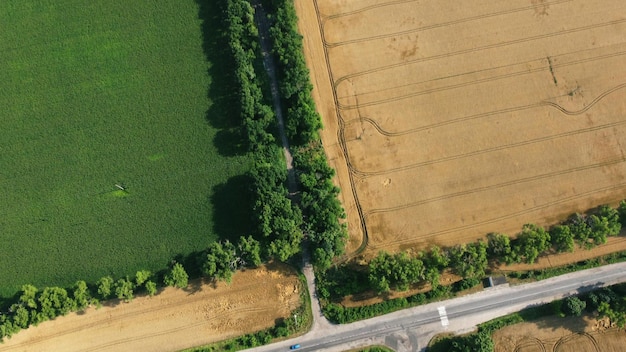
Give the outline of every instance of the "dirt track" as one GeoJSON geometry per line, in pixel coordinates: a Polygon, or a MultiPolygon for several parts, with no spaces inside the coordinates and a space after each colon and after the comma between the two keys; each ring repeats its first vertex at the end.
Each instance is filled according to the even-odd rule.
{"type": "Polygon", "coordinates": [[[299,296],[300,284],[293,270],[284,266],[273,266],[270,271],[265,268],[236,273],[230,286],[222,282],[215,288],[211,285],[193,282],[187,291],[169,288],[154,297],[140,297],[131,302],[98,308],[89,308],[85,314],[71,314],[30,328],[19,333],[0,346],[0,351],[64,351],[159,351],[170,352],[218,341],[271,327],[278,318],[285,317],[300,304],[299,296]]]}
{"type": "Polygon", "coordinates": [[[296,2],[305,49],[314,85],[314,95],[324,122],[322,137],[331,165],[338,171],[337,183],[342,189],[342,200],[347,210],[351,237],[348,250],[356,250],[365,238],[366,256],[385,248],[392,251],[435,244],[446,246],[474,240],[490,232],[518,233],[524,223],[553,224],[569,214],[626,198],[626,122],[625,118],[626,66],[622,64],[626,51],[626,4],[619,0],[597,1],[567,0],[518,0],[503,2],[481,0],[462,7],[455,1],[424,2],[411,0],[382,1],[376,0],[348,1],[317,0],[296,2]]]}

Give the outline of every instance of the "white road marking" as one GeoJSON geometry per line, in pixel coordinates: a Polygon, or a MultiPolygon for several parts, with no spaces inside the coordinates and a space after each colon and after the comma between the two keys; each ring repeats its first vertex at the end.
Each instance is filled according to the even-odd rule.
{"type": "Polygon", "coordinates": [[[441,321],[442,326],[444,326],[444,327],[449,325],[449,323],[446,311],[445,306],[440,306],[442,307],[438,307],[438,310],[441,321]]]}

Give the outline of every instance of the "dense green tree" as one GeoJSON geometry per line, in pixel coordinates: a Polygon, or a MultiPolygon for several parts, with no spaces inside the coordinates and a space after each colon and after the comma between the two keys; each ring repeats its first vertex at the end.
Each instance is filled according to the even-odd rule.
{"type": "Polygon", "coordinates": [[[69,297],[65,289],[57,287],[46,287],[38,297],[40,307],[39,312],[42,316],[38,321],[42,321],[52,319],[60,315],[64,315],[75,309],[76,306],[74,301],[69,297]]]}
{"type": "Polygon", "coordinates": [[[606,243],[608,234],[610,230],[609,227],[608,219],[600,216],[594,215],[590,215],[587,219],[588,224],[590,229],[590,234],[589,238],[595,246],[600,245],[606,243]]]}
{"type": "Polygon", "coordinates": [[[19,299],[19,303],[30,309],[37,309],[37,302],[36,298],[38,290],[35,286],[28,284],[22,286],[21,290],[22,294],[21,294],[19,299]]]}
{"type": "Polygon", "coordinates": [[[112,295],[114,287],[114,282],[113,278],[109,276],[104,276],[106,277],[103,277],[97,281],[97,291],[100,296],[102,299],[106,299],[110,297],[112,295]]]}
{"type": "Polygon", "coordinates": [[[447,253],[438,246],[435,245],[431,246],[429,251],[422,255],[425,265],[431,267],[435,267],[441,270],[447,268],[450,262],[449,258],[447,253]]]}
{"type": "Polygon", "coordinates": [[[600,304],[604,302],[612,305],[618,303],[619,298],[614,291],[609,288],[602,288],[589,293],[586,297],[587,307],[593,310],[599,308],[600,304]]]}
{"type": "Polygon", "coordinates": [[[91,296],[86,281],[80,280],[75,283],[73,292],[73,296],[77,310],[82,310],[88,307],[91,302],[91,296]]]}
{"type": "Polygon", "coordinates": [[[215,280],[223,279],[227,282],[231,281],[233,271],[237,268],[237,258],[235,248],[229,241],[225,241],[224,243],[216,242],[211,243],[207,249],[206,259],[203,264],[202,270],[205,275],[215,280]]]}
{"type": "Polygon", "coordinates": [[[404,290],[408,289],[409,285],[415,283],[425,280],[425,269],[422,261],[417,258],[412,258],[405,252],[401,252],[393,255],[382,251],[369,263],[369,280],[372,286],[379,292],[386,292],[391,288],[395,288],[399,290],[404,290]]]}
{"type": "Polygon", "coordinates": [[[557,252],[573,252],[575,247],[574,237],[569,226],[563,225],[558,225],[551,228],[550,233],[551,240],[554,247],[557,252]]]}
{"type": "Polygon", "coordinates": [[[150,279],[151,275],[152,275],[150,271],[146,270],[139,270],[141,271],[137,271],[135,277],[135,283],[137,287],[141,286],[142,285],[148,280],[150,279]]]}
{"type": "Polygon", "coordinates": [[[169,271],[165,274],[164,281],[165,285],[180,288],[186,288],[188,285],[188,275],[186,271],[183,266],[179,263],[175,263],[169,271]]]}
{"type": "Polygon", "coordinates": [[[485,276],[485,271],[488,265],[487,250],[487,244],[481,240],[476,242],[464,245],[458,245],[449,249],[450,260],[450,264],[456,273],[466,279],[480,279],[485,276]]]}
{"type": "Polygon", "coordinates": [[[567,226],[569,226],[572,234],[577,242],[582,246],[586,248],[591,248],[593,245],[593,243],[589,241],[591,234],[592,230],[587,221],[587,217],[582,214],[576,213],[569,218],[567,222],[567,226]]]}
{"type": "Polygon", "coordinates": [[[512,255],[511,243],[510,239],[507,235],[499,233],[491,233],[487,235],[487,250],[489,257],[499,262],[503,262],[507,264],[514,262],[514,259],[512,255]]]}
{"type": "Polygon", "coordinates": [[[30,316],[29,311],[26,307],[20,305],[20,306],[16,307],[16,308],[13,314],[13,320],[14,324],[15,324],[21,328],[24,329],[28,327],[30,322],[30,316]]]}
{"type": "Polygon", "coordinates": [[[622,226],[620,218],[619,211],[613,208],[608,205],[601,205],[598,210],[598,216],[607,220],[607,225],[608,229],[607,236],[615,236],[619,234],[622,226]]]}
{"type": "Polygon", "coordinates": [[[145,287],[147,292],[149,296],[154,296],[157,292],[157,286],[155,282],[150,280],[149,280],[145,282],[145,287]]]}
{"type": "Polygon", "coordinates": [[[574,316],[580,316],[586,307],[586,302],[575,296],[572,296],[565,298],[564,303],[562,307],[566,314],[574,316]]]}
{"type": "Polygon", "coordinates": [[[626,200],[621,200],[617,209],[618,215],[622,226],[626,226],[626,200]]]}
{"type": "Polygon", "coordinates": [[[134,296],[134,289],[135,287],[134,282],[128,278],[123,278],[118,280],[115,284],[115,293],[117,298],[126,302],[130,302],[134,296]]]}
{"type": "Polygon", "coordinates": [[[237,247],[241,263],[245,266],[256,267],[260,265],[262,261],[260,255],[261,248],[260,247],[260,242],[255,239],[251,236],[245,237],[241,236],[238,241],[237,247]]]}
{"type": "Polygon", "coordinates": [[[534,263],[538,256],[547,251],[550,247],[551,239],[549,233],[544,230],[543,228],[533,224],[525,224],[513,247],[513,252],[519,259],[524,261],[527,263],[534,263]]]}
{"type": "Polygon", "coordinates": [[[7,314],[0,313],[0,343],[6,337],[10,337],[21,330],[21,329],[18,325],[14,323],[12,317],[7,314]]]}

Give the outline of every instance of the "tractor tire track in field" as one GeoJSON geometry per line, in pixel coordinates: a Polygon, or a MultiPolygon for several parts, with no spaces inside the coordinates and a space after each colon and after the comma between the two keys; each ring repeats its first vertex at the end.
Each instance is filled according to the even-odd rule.
{"type": "Polygon", "coordinates": [[[577,172],[595,169],[596,168],[614,165],[622,163],[626,161],[626,157],[621,157],[619,158],[603,162],[566,169],[518,179],[511,180],[499,183],[462,191],[451,193],[440,196],[409,203],[392,207],[382,208],[376,208],[365,212],[365,216],[368,217],[374,214],[392,212],[443,200],[454,198],[476,193],[483,192],[515,185],[522,183],[526,183],[577,172]]]}
{"type": "MultiPolygon", "coordinates": [[[[166,310],[170,308],[168,304],[162,304],[164,305],[157,306],[139,311],[135,311],[121,314],[117,314],[104,318],[96,320],[91,319],[90,323],[83,324],[74,328],[56,332],[52,334],[30,339],[26,342],[14,345],[8,347],[0,345],[0,352],[16,350],[33,344],[63,336],[75,333],[102,325],[120,321],[130,318],[136,317],[141,315],[150,314],[157,312],[166,310]]],[[[194,304],[207,299],[201,295],[196,297],[191,297],[186,300],[186,304],[194,304]]],[[[245,285],[241,285],[241,290],[247,291],[247,289],[257,286],[258,282],[252,281],[245,285]]],[[[197,324],[205,324],[208,322],[206,321],[197,324]]],[[[121,302],[117,305],[124,304],[124,303],[121,302]]]]}
{"type": "MultiPolygon", "coordinates": [[[[478,20],[521,12],[535,10],[539,7],[544,6],[557,5],[563,3],[567,3],[575,0],[557,0],[549,2],[517,8],[484,14],[436,24],[421,27],[408,30],[355,39],[337,42],[329,42],[323,37],[324,45],[330,48],[346,45],[353,44],[405,35],[459,24],[478,20]]],[[[370,6],[362,9],[335,15],[324,17],[322,26],[325,26],[327,22],[334,19],[351,15],[363,12],[384,6],[393,5],[397,5],[410,2],[414,2],[415,0],[399,1],[392,3],[388,3],[370,6]]]]}
{"type": "MultiPolygon", "coordinates": [[[[509,68],[517,66],[525,66],[530,65],[534,62],[540,62],[546,60],[546,57],[541,57],[533,59],[504,65],[496,66],[459,73],[416,82],[404,84],[388,88],[360,93],[362,95],[379,93],[395,89],[429,83],[471,75],[509,68]]],[[[591,49],[584,49],[553,56],[552,58],[556,59],[564,56],[599,50],[596,48],[591,49]]],[[[352,96],[342,96],[340,99],[351,97],[352,96]]]]}
{"type": "MultiPolygon", "coordinates": [[[[590,102],[590,104],[579,110],[575,111],[568,110],[555,103],[549,102],[541,102],[521,107],[505,109],[506,111],[500,110],[486,114],[473,115],[469,117],[446,121],[436,124],[394,133],[383,130],[374,120],[366,117],[362,117],[358,120],[349,121],[347,124],[351,124],[360,120],[369,123],[382,135],[389,137],[397,137],[409,134],[423,131],[439,127],[453,123],[463,122],[469,119],[489,116],[502,113],[542,107],[547,106],[552,107],[564,114],[574,116],[586,112],[608,95],[621,89],[626,88],[626,83],[617,86],[604,92],[590,102]]],[[[403,171],[414,168],[486,153],[503,149],[510,147],[516,147],[550,140],[603,129],[621,125],[626,122],[625,120],[612,123],[558,134],[552,136],[542,137],[525,141],[485,149],[434,160],[417,163],[383,170],[371,171],[360,170],[356,167],[352,167],[352,171],[358,176],[362,178],[403,171]]]]}
{"type": "Polygon", "coordinates": [[[485,50],[493,49],[518,44],[569,34],[580,32],[603,27],[611,26],[623,23],[626,23],[626,18],[569,29],[512,40],[466,49],[415,59],[399,63],[382,66],[359,72],[346,75],[333,82],[335,90],[340,83],[349,79],[369,74],[388,70],[417,63],[448,58],[455,56],[473,53],[485,50]]]}
{"type": "Polygon", "coordinates": [[[479,227],[485,225],[495,223],[522,215],[531,213],[560,204],[588,197],[598,193],[616,190],[626,188],[626,182],[618,184],[604,187],[563,198],[550,203],[532,207],[519,211],[496,217],[480,222],[432,232],[425,235],[418,236],[414,236],[410,238],[393,241],[385,241],[385,246],[389,246],[414,243],[422,241],[426,241],[437,236],[447,235],[454,232],[463,231],[479,227]]]}
{"type": "Polygon", "coordinates": [[[528,348],[536,347],[537,348],[539,352],[546,352],[546,349],[544,343],[540,339],[528,336],[525,336],[520,342],[516,344],[514,351],[515,352],[520,352],[524,351],[528,348]]]}
{"type": "MultiPolygon", "coordinates": [[[[178,327],[155,333],[153,333],[135,337],[130,337],[105,343],[89,349],[88,351],[98,351],[122,344],[126,344],[132,342],[160,336],[164,336],[191,328],[197,327],[202,325],[206,325],[211,319],[206,321],[202,321],[178,327]]],[[[268,310],[270,309],[258,308],[251,307],[251,308],[235,310],[236,313],[249,312],[258,312],[268,310]]],[[[228,315],[233,313],[231,311],[226,313],[220,313],[223,315],[228,315]]]]}
{"type": "MultiPolygon", "coordinates": [[[[327,20],[342,17],[351,15],[383,7],[392,6],[408,3],[417,2],[420,0],[396,0],[368,6],[359,9],[341,13],[325,16],[320,14],[319,18],[321,19],[319,23],[323,23],[327,20]]],[[[324,40],[324,37],[321,38],[324,40]]],[[[571,1],[573,0],[568,0],[571,1]]]]}
{"type": "Polygon", "coordinates": [[[394,137],[420,132],[449,125],[483,118],[491,116],[547,106],[553,107],[566,115],[573,116],[584,113],[590,109],[600,101],[611,94],[626,87],[626,83],[622,83],[600,94],[586,106],[582,109],[570,111],[553,102],[543,101],[527,105],[507,108],[455,118],[437,123],[432,124],[397,132],[390,132],[385,130],[379,125],[377,121],[367,117],[361,117],[345,122],[347,126],[355,123],[366,122],[370,123],[378,132],[385,136],[394,137]]]}
{"type": "Polygon", "coordinates": [[[554,352],[560,352],[560,346],[575,339],[581,337],[586,337],[593,347],[596,352],[600,352],[601,350],[595,337],[588,333],[582,332],[576,332],[561,338],[556,342],[552,350],[554,352]]]}
{"type": "Polygon", "coordinates": [[[470,152],[422,162],[385,170],[373,171],[362,171],[355,168],[354,172],[363,179],[374,176],[384,175],[408,170],[425,166],[466,158],[498,151],[508,149],[544,142],[585,133],[597,131],[614,127],[626,124],[626,120],[623,120],[607,124],[571,131],[561,133],[554,135],[547,136],[534,139],[526,140],[520,142],[501,145],[493,147],[470,152]]]}
{"type": "MultiPolygon", "coordinates": [[[[344,110],[355,109],[389,103],[423,95],[427,95],[444,91],[466,87],[488,82],[496,81],[543,71],[549,71],[558,68],[566,67],[615,57],[625,55],[626,51],[621,51],[595,57],[591,58],[587,58],[559,64],[545,65],[530,70],[526,69],[519,71],[485,78],[446,86],[425,90],[410,93],[396,96],[389,98],[371,101],[364,103],[354,104],[350,105],[346,104],[339,104],[340,109],[344,110]]],[[[528,64],[535,61],[545,60],[545,58],[527,61],[528,64]]],[[[439,79],[436,79],[417,83],[414,84],[419,84],[431,82],[439,79]]],[[[493,70],[500,69],[500,67],[487,70],[493,70]]],[[[395,87],[388,90],[399,88],[395,87]]],[[[373,94],[368,92],[367,94],[373,94]]]]}
{"type": "MultiPolygon", "coordinates": [[[[345,261],[359,254],[366,248],[368,241],[367,225],[361,204],[358,197],[358,193],[356,189],[355,177],[352,164],[346,142],[345,135],[345,122],[340,112],[336,89],[334,85],[332,91],[338,127],[337,135],[338,143],[347,165],[349,181],[352,195],[355,202],[355,206],[359,219],[362,235],[362,240],[360,245],[354,253],[345,255],[341,260],[345,261]]],[[[319,8],[318,0],[313,0],[313,4],[315,8],[318,26],[321,38],[325,38],[325,35],[319,8]]],[[[327,47],[323,46],[324,58],[326,67],[329,77],[331,83],[334,82],[334,78],[327,47]]]]}

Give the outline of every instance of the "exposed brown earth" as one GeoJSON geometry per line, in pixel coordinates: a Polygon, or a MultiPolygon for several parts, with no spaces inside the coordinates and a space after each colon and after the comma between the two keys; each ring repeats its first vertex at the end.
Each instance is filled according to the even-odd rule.
{"type": "Polygon", "coordinates": [[[341,197],[348,215],[350,238],[348,250],[354,252],[363,244],[368,258],[382,249],[393,251],[437,245],[446,246],[477,240],[490,232],[518,233],[525,222],[548,226],[574,213],[626,198],[626,118],[626,65],[622,65],[626,47],[626,3],[619,0],[596,1],[568,0],[517,0],[502,2],[483,0],[460,6],[457,1],[373,0],[349,1],[314,0],[296,2],[317,104],[325,125],[322,137],[331,166],[337,170],[336,182],[342,189],[341,197]]]}
{"type": "Polygon", "coordinates": [[[220,283],[216,286],[198,281],[192,282],[188,290],[167,288],[154,297],[138,297],[130,303],[122,303],[97,309],[90,307],[85,313],[71,314],[22,331],[0,345],[0,351],[64,351],[175,351],[231,338],[274,326],[277,318],[289,318],[290,312],[299,306],[302,287],[294,270],[281,264],[238,272],[234,276],[231,284],[220,283]]]}

